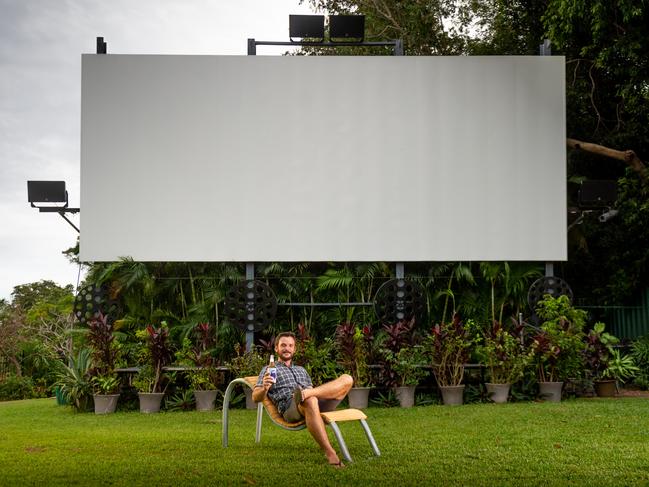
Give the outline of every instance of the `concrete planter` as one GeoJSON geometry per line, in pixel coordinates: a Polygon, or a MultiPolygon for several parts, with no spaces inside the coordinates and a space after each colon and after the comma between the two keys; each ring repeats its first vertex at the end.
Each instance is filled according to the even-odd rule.
{"type": "Polygon", "coordinates": [[[507,384],[485,383],[489,399],[495,403],[505,403],[508,401],[509,393],[511,388],[511,384],[507,384]]]}
{"type": "Polygon", "coordinates": [[[400,407],[405,408],[409,408],[414,406],[415,402],[415,386],[401,386],[395,388],[395,392],[396,396],[400,403],[400,407]]]}
{"type": "Polygon", "coordinates": [[[463,392],[466,385],[458,385],[456,386],[441,386],[439,387],[442,397],[444,405],[463,405],[463,392]]]}
{"type": "Polygon", "coordinates": [[[354,387],[349,391],[348,396],[349,407],[357,409],[364,409],[368,407],[368,404],[370,388],[368,387],[354,387]]]}
{"type": "Polygon", "coordinates": [[[164,396],[164,393],[144,393],[140,392],[138,394],[140,406],[140,413],[158,413],[160,410],[161,402],[164,396]]]}
{"type": "Polygon", "coordinates": [[[548,402],[560,402],[563,382],[539,382],[539,393],[542,399],[548,402]]]}
{"type": "Polygon", "coordinates": [[[108,395],[100,394],[93,395],[94,403],[94,408],[95,414],[110,414],[115,412],[120,394],[110,394],[108,395]]]}
{"type": "Polygon", "coordinates": [[[213,411],[215,408],[215,402],[217,395],[218,390],[195,390],[194,394],[196,402],[196,411],[213,411]]]}

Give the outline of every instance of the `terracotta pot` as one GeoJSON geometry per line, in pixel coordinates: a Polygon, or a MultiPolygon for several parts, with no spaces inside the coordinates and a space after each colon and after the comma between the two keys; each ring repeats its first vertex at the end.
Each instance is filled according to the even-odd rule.
{"type": "Polygon", "coordinates": [[[561,402],[561,394],[563,382],[539,382],[539,393],[542,399],[549,402],[561,402]]]}
{"type": "Polygon", "coordinates": [[[354,387],[349,391],[348,396],[349,407],[357,409],[364,409],[368,407],[368,403],[370,388],[368,387],[354,387]]]}
{"type": "Polygon", "coordinates": [[[409,408],[414,406],[415,402],[415,386],[401,386],[395,388],[395,393],[398,400],[402,408],[409,408]]]}
{"type": "Polygon", "coordinates": [[[505,403],[508,401],[509,393],[511,388],[511,384],[486,383],[486,387],[489,399],[495,403],[505,403]]]}
{"type": "Polygon", "coordinates": [[[110,414],[115,412],[118,401],[120,394],[110,394],[106,395],[102,394],[93,394],[94,404],[94,408],[95,414],[110,414]]]}
{"type": "Polygon", "coordinates": [[[140,392],[138,394],[140,406],[140,413],[158,413],[160,410],[161,402],[164,396],[164,393],[144,393],[140,392]]]}
{"type": "Polygon", "coordinates": [[[443,401],[444,405],[463,405],[463,392],[466,385],[458,385],[456,386],[439,386],[443,401]]]}
{"type": "Polygon", "coordinates": [[[596,380],[593,384],[597,396],[602,397],[614,397],[616,393],[616,380],[596,380]]]}
{"type": "Polygon", "coordinates": [[[213,411],[215,408],[214,404],[217,396],[217,390],[195,390],[194,394],[196,401],[196,411],[213,411]]]}

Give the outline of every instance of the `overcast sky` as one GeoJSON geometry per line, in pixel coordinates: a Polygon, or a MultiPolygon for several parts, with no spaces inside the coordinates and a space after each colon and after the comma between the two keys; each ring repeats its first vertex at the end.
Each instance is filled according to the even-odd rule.
{"type": "MultiPolygon", "coordinates": [[[[0,0],[0,299],[9,299],[14,286],[44,279],[76,286],[79,270],[77,266],[69,264],[62,251],[76,244],[77,232],[56,214],[40,214],[27,203],[27,180],[65,180],[71,207],[79,207],[80,67],[81,53],[95,53],[97,35],[107,40],[109,53],[132,54],[201,54],[246,55],[247,39],[288,41],[288,14],[311,13],[306,5],[300,5],[297,0],[0,0]]],[[[278,55],[286,50],[282,48],[259,47],[257,55],[278,55]]],[[[79,216],[72,216],[73,223],[79,224],[79,216]]]]}

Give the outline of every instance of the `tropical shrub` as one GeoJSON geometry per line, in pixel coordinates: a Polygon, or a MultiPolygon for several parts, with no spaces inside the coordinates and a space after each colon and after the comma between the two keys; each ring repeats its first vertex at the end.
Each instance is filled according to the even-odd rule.
{"type": "Polygon", "coordinates": [[[638,371],[635,378],[635,383],[641,388],[645,390],[649,389],[649,335],[638,338],[638,339],[632,343],[631,347],[632,351],[631,353],[639,370],[638,371]]]}
{"type": "Polygon", "coordinates": [[[568,297],[564,295],[556,298],[547,295],[537,304],[537,315],[544,320],[538,333],[534,336],[529,354],[530,360],[535,361],[538,373],[538,380],[542,382],[551,382],[582,377],[584,370],[584,362],[583,353],[585,346],[583,329],[587,315],[585,311],[573,308],[568,297]]]}
{"type": "Polygon", "coordinates": [[[368,360],[372,338],[371,330],[369,326],[360,327],[350,323],[340,323],[336,330],[336,342],[338,349],[338,361],[344,372],[352,376],[355,387],[363,387],[369,385],[368,360]]]}
{"type": "Polygon", "coordinates": [[[141,341],[141,352],[140,359],[142,364],[137,378],[133,382],[140,391],[153,393],[165,391],[168,384],[168,378],[163,372],[163,368],[171,362],[172,354],[168,341],[169,331],[164,321],[158,329],[149,324],[144,330],[138,331],[136,335],[141,341]]]}
{"type": "Polygon", "coordinates": [[[414,331],[415,321],[414,318],[410,320],[402,320],[392,324],[384,324],[377,339],[379,352],[378,354],[379,376],[381,384],[387,387],[394,387],[399,385],[400,380],[397,372],[394,368],[394,359],[403,348],[411,347],[417,344],[418,336],[414,331]]]}
{"type": "Polygon", "coordinates": [[[585,342],[584,356],[587,374],[596,380],[604,378],[610,360],[613,352],[613,348],[619,341],[616,337],[604,331],[605,327],[605,323],[597,322],[589,332],[586,337],[585,342]]]}
{"type": "Polygon", "coordinates": [[[33,382],[31,378],[22,376],[18,376],[14,374],[9,374],[0,381],[0,401],[28,399],[33,397],[37,397],[33,382]]]}
{"type": "Polygon", "coordinates": [[[519,380],[523,375],[530,360],[527,351],[518,337],[520,334],[520,328],[516,322],[517,328],[511,332],[507,330],[498,322],[494,322],[492,328],[485,333],[482,343],[477,348],[477,353],[489,370],[490,378],[490,382],[498,384],[511,384],[519,380]]]}
{"type": "Polygon", "coordinates": [[[81,412],[88,411],[92,403],[93,387],[91,379],[91,371],[93,366],[92,357],[92,353],[87,347],[79,350],[76,356],[69,357],[69,361],[61,367],[57,374],[57,381],[55,385],[59,387],[63,398],[77,411],[81,412]]]}
{"type": "Polygon", "coordinates": [[[414,346],[410,347],[404,347],[395,354],[392,351],[386,350],[386,360],[390,363],[391,367],[395,374],[397,382],[397,386],[415,386],[429,373],[426,369],[422,367],[426,362],[425,354],[422,346],[414,346]]]}
{"type": "Polygon", "coordinates": [[[468,361],[473,343],[473,339],[457,313],[451,322],[438,324],[434,326],[427,340],[427,347],[434,375],[439,386],[455,386],[461,384],[464,376],[464,366],[468,361]]]}

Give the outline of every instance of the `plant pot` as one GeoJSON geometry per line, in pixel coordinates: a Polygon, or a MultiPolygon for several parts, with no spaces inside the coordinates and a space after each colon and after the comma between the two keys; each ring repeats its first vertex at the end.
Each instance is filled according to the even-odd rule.
{"type": "Polygon", "coordinates": [[[244,390],[246,402],[246,409],[257,409],[257,403],[254,402],[252,398],[252,391],[253,390],[248,387],[244,387],[244,390]]]}
{"type": "Polygon", "coordinates": [[[164,393],[144,393],[140,392],[138,394],[140,406],[140,413],[158,413],[160,409],[161,402],[164,396],[164,393]]]}
{"type": "Polygon", "coordinates": [[[409,408],[414,406],[415,400],[415,386],[401,386],[395,388],[395,392],[396,396],[400,403],[400,407],[405,408],[409,408]]]}
{"type": "Polygon", "coordinates": [[[507,403],[509,394],[511,388],[511,384],[485,383],[489,399],[495,403],[507,403]]]}
{"type": "Polygon", "coordinates": [[[195,390],[194,394],[196,401],[196,411],[213,411],[215,408],[215,402],[217,395],[218,390],[195,390]]]}
{"type": "Polygon", "coordinates": [[[444,405],[463,405],[463,392],[466,385],[458,385],[456,386],[439,386],[443,401],[444,405]]]}
{"type": "Polygon", "coordinates": [[[370,388],[368,387],[354,387],[349,391],[348,396],[349,407],[357,409],[364,409],[368,407],[368,403],[370,388]]]}
{"type": "Polygon", "coordinates": [[[115,412],[120,394],[96,394],[93,395],[94,403],[94,408],[95,414],[110,414],[115,412]]]}
{"type": "Polygon", "coordinates": [[[539,382],[539,393],[542,399],[548,402],[560,402],[563,382],[539,382]]]}
{"type": "Polygon", "coordinates": [[[596,380],[593,384],[595,391],[598,397],[611,397],[615,396],[616,392],[616,380],[596,380]]]}

